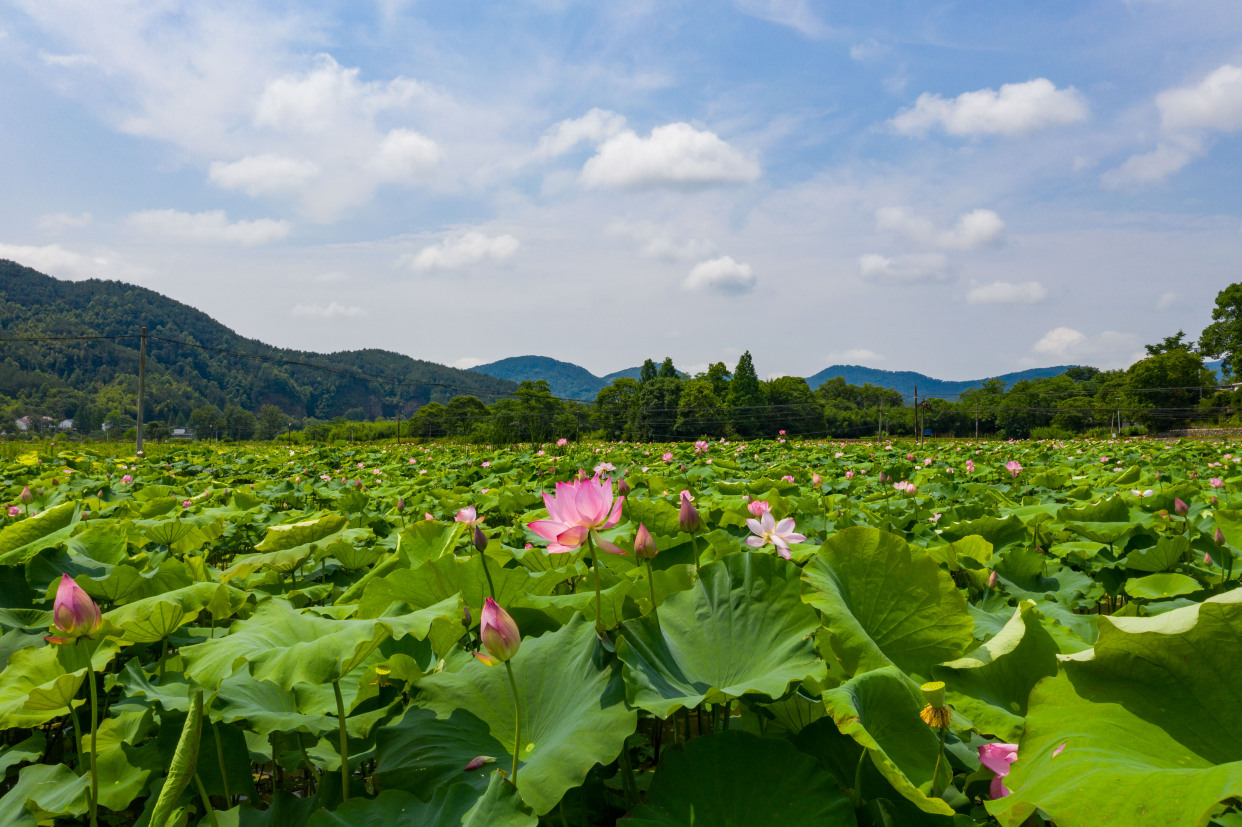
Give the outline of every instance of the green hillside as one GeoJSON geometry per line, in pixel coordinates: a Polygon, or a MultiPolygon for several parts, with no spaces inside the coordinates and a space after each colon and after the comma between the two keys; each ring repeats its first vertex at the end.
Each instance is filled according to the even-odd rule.
{"type": "Polygon", "coordinates": [[[41,413],[54,418],[84,416],[100,419],[115,410],[132,412],[137,385],[139,328],[148,327],[146,418],[183,425],[195,408],[208,403],[222,409],[232,404],[253,412],[270,403],[292,417],[372,419],[410,413],[430,401],[446,402],[456,395],[471,394],[489,403],[512,393],[514,382],[373,349],[323,354],[279,348],[241,336],[200,311],[145,288],[114,281],[61,281],[6,260],[0,260],[0,338],[122,336],[126,338],[79,341],[0,342],[0,404],[7,409],[41,413]],[[280,362],[299,362],[332,368],[335,372],[280,362]],[[208,349],[176,344],[161,339],[192,343],[208,349]]]}

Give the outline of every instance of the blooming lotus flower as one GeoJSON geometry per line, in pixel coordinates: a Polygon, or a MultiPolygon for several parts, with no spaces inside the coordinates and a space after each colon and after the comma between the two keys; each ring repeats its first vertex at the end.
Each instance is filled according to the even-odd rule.
{"type": "Polygon", "coordinates": [[[692,498],[688,490],[683,490],[680,495],[681,504],[679,514],[679,526],[682,531],[693,534],[698,531],[702,524],[701,517],[691,502],[692,498]]]}
{"type": "Polygon", "coordinates": [[[818,489],[823,483],[823,479],[818,473],[814,472],[812,474],[812,485],[818,489]]]}
{"type": "Polygon", "coordinates": [[[1151,489],[1142,490],[1132,489],[1131,492],[1132,495],[1140,499],[1153,496],[1155,492],[1151,489]]]}
{"type": "Polygon", "coordinates": [[[492,598],[487,597],[481,613],[479,635],[487,655],[481,653],[475,656],[484,662],[493,665],[509,660],[517,653],[521,641],[519,629],[511,617],[492,598]]]}
{"type": "Polygon", "coordinates": [[[993,800],[1009,795],[1011,791],[1004,786],[1003,779],[1010,773],[1010,765],[1017,760],[1018,745],[1009,743],[993,743],[978,747],[978,754],[981,763],[996,774],[991,783],[990,795],[993,800]]]}
{"type": "MultiPolygon", "coordinates": [[[[550,542],[547,548],[549,553],[571,552],[586,542],[588,535],[597,530],[611,528],[620,521],[624,497],[613,498],[613,485],[610,478],[596,474],[593,478],[557,483],[555,496],[543,495],[549,518],[526,524],[532,531],[550,542]]],[[[596,543],[607,552],[618,554],[625,553],[612,544],[595,535],[596,543]]]]}
{"type": "Polygon", "coordinates": [[[853,478],[855,474],[853,470],[848,470],[844,473],[845,478],[849,479],[853,478]]]}
{"type": "Polygon", "coordinates": [[[694,452],[700,455],[704,453],[708,450],[708,442],[700,440],[695,442],[694,447],[694,452]]]}
{"type": "Polygon", "coordinates": [[[1016,478],[1020,474],[1023,469],[1022,465],[1017,460],[1012,460],[1005,464],[1005,468],[1010,472],[1012,477],[1016,478]]]}
{"type": "Polygon", "coordinates": [[[17,506],[9,506],[8,511],[9,516],[12,517],[19,516],[21,513],[21,509],[17,506]]]}
{"type": "Polygon", "coordinates": [[[561,438],[557,440],[556,444],[558,447],[562,447],[566,445],[568,441],[567,438],[561,438]]]}
{"type": "Polygon", "coordinates": [[[477,516],[477,512],[475,506],[469,506],[458,511],[454,518],[456,522],[461,522],[472,527],[476,527],[483,523],[484,518],[477,516]]]}
{"type": "Polygon", "coordinates": [[[771,511],[771,505],[766,501],[753,501],[747,504],[747,510],[756,518],[760,518],[763,514],[771,511]]]}
{"type": "Polygon", "coordinates": [[[89,637],[101,629],[102,619],[99,607],[76,583],[68,574],[62,574],[54,602],[53,619],[56,627],[64,636],[49,636],[45,638],[48,642],[60,644],[74,643],[79,637],[89,637]]]}
{"type": "Polygon", "coordinates": [[[609,462],[601,462],[592,469],[597,474],[615,471],[615,466],[609,462]]]}
{"type": "Polygon", "coordinates": [[[1211,478],[1210,483],[1211,487],[1216,488],[1220,488],[1224,487],[1224,480],[1221,478],[1211,478]]]}
{"type": "Polygon", "coordinates": [[[801,543],[807,540],[805,536],[794,532],[795,522],[793,518],[786,518],[777,523],[768,510],[758,519],[746,519],[747,525],[755,536],[746,538],[747,544],[754,548],[759,548],[769,543],[773,544],[779,555],[785,559],[790,559],[789,543],[801,543]]]}

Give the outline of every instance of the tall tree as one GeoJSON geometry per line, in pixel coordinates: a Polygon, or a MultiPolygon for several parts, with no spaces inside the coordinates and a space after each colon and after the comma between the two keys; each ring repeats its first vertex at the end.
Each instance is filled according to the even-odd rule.
{"type": "Polygon", "coordinates": [[[658,370],[653,360],[649,358],[644,361],[641,367],[640,372],[639,383],[645,383],[656,378],[658,374],[658,370]]]}
{"type": "Polygon", "coordinates": [[[1199,344],[1201,353],[1211,358],[1223,357],[1222,370],[1226,376],[1237,377],[1242,366],[1238,361],[1242,354],[1242,283],[1233,283],[1218,293],[1212,315],[1213,322],[1201,333],[1199,344]]]}
{"type": "Polygon", "coordinates": [[[763,390],[754,367],[751,355],[747,350],[739,359],[730,382],[725,404],[730,410],[730,420],[737,432],[745,436],[753,436],[759,434],[763,415],[762,407],[765,403],[763,390]]]}
{"type": "Polygon", "coordinates": [[[1150,356],[1154,356],[1169,352],[1173,350],[1183,350],[1191,352],[1195,351],[1195,343],[1191,340],[1186,340],[1184,331],[1179,329],[1175,335],[1166,337],[1158,343],[1145,345],[1146,352],[1150,356]]]}
{"type": "Polygon", "coordinates": [[[666,357],[661,364],[658,374],[659,378],[668,378],[677,379],[679,376],[671,357],[666,357]]]}

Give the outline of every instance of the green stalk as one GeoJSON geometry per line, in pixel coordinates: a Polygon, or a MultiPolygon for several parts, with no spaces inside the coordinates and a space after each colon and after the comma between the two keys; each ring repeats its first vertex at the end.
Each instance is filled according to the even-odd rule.
{"type": "Polygon", "coordinates": [[[647,577],[649,585],[650,597],[652,605],[652,615],[658,626],[659,622],[656,604],[656,597],[653,578],[651,560],[646,560],[647,577]]]}
{"type": "Polygon", "coordinates": [[[699,554],[697,546],[697,532],[693,532],[691,535],[692,543],[692,547],[694,554],[694,565],[695,563],[696,576],[698,575],[700,568],[699,554]]]}
{"type": "Polygon", "coordinates": [[[222,740],[219,733],[218,725],[214,724],[210,724],[213,734],[217,751],[218,762],[225,796],[226,803],[230,808],[233,803],[228,781],[225,762],[223,754],[222,740]]]}
{"type": "Polygon", "coordinates": [[[518,691],[510,661],[506,660],[505,665],[514,705],[515,731],[511,781],[516,786],[519,763],[519,759],[521,740],[521,718],[518,691]]]}
{"type": "Polygon", "coordinates": [[[488,585],[491,597],[495,601],[496,594],[493,581],[488,566],[485,552],[479,551],[483,569],[488,585]]]}
{"type": "Polygon", "coordinates": [[[938,755],[933,774],[932,785],[932,792],[933,796],[938,797],[943,793],[943,787],[941,787],[939,773],[944,758],[946,738],[946,728],[938,727],[939,749],[938,755]]]}
{"type": "Polygon", "coordinates": [[[69,706],[69,710],[74,732],[74,740],[77,756],[77,768],[79,775],[86,768],[86,761],[82,746],[82,732],[77,714],[71,700],[69,706]]]}
{"type": "Polygon", "coordinates": [[[98,706],[96,682],[94,669],[88,651],[87,668],[87,677],[89,684],[91,707],[90,762],[91,788],[89,797],[90,817],[90,827],[98,827],[98,783],[97,760],[97,732],[98,706]]]}
{"type": "Polygon", "coordinates": [[[349,782],[350,776],[348,764],[348,745],[347,740],[346,717],[342,695],[338,680],[333,682],[338,718],[339,740],[341,761],[342,801],[349,801],[349,782]]]}
{"type": "Polygon", "coordinates": [[[632,764],[627,747],[624,743],[619,758],[624,793],[629,807],[631,810],[638,805],[638,792],[632,764]]]}
{"type": "Polygon", "coordinates": [[[198,773],[195,773],[194,780],[199,794],[202,800],[210,821],[213,827],[219,827],[215,811],[211,805],[207,791],[198,773]]]}
{"type": "Polygon", "coordinates": [[[863,803],[861,788],[864,762],[868,759],[868,748],[863,748],[856,768],[854,784],[854,802],[855,808],[860,807],[863,803]]]}
{"type": "Polygon", "coordinates": [[[592,539],[591,535],[588,531],[587,540],[592,562],[592,568],[594,575],[594,582],[596,598],[596,624],[595,624],[597,635],[602,637],[605,631],[602,621],[602,603],[601,588],[599,574],[599,568],[597,554],[592,539]]]}

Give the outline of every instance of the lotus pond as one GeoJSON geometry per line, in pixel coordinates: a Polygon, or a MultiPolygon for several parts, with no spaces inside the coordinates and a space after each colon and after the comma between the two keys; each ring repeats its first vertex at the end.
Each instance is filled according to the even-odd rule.
{"type": "Polygon", "coordinates": [[[686,445],[394,446],[373,449],[163,445],[141,459],[47,446],[0,461],[5,508],[0,520],[0,825],[575,825],[788,827],[850,825],[1242,825],[1242,598],[1233,564],[1242,546],[1242,472],[1229,444],[1151,441],[909,444],[775,441],[686,445]]]}

